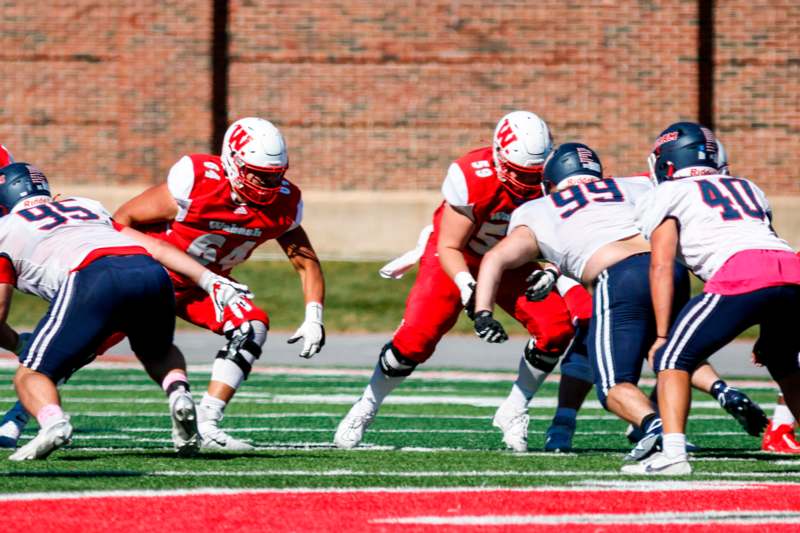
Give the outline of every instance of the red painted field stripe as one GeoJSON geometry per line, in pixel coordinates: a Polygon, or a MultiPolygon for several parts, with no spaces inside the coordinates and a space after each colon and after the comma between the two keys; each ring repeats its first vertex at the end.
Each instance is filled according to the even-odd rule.
{"type": "MultiPolygon", "coordinates": [[[[31,533],[46,531],[97,533],[113,531],[129,532],[236,531],[392,531],[473,530],[471,526],[437,526],[418,524],[390,524],[383,520],[428,516],[445,517],[474,516],[542,515],[720,511],[743,512],[800,511],[800,486],[791,485],[754,486],[737,490],[636,491],[549,491],[525,492],[501,490],[486,491],[336,492],[269,492],[211,495],[162,495],[155,497],[117,496],[80,498],[0,501],[0,514],[5,524],[13,524],[15,530],[31,533]]],[[[633,525],[625,525],[626,533],[676,530],[674,525],[633,525]]],[[[724,525],[726,533],[764,530],[764,524],[736,525],[724,525]]],[[[680,525],[680,531],[719,531],[719,526],[699,525],[680,525]]],[[[796,531],[799,524],[771,524],[769,532],[796,531]]],[[[565,526],[524,525],[525,531],[557,531],[565,526]]],[[[599,526],[588,524],[569,525],[570,531],[595,531],[599,526]]],[[[619,529],[612,526],[604,526],[603,530],[619,529]]],[[[506,530],[514,526],[498,526],[506,530]]]]}

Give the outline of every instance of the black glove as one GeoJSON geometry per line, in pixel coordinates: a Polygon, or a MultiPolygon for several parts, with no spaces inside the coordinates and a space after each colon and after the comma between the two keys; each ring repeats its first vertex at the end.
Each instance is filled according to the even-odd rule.
{"type": "Polygon", "coordinates": [[[500,322],[494,319],[492,311],[483,310],[475,314],[474,327],[476,334],[482,339],[490,343],[501,343],[508,340],[508,336],[500,322]]]}
{"type": "Polygon", "coordinates": [[[534,271],[525,279],[528,284],[525,294],[528,301],[541,301],[547,297],[555,285],[558,277],[558,273],[556,269],[550,267],[543,269],[534,271]]]}

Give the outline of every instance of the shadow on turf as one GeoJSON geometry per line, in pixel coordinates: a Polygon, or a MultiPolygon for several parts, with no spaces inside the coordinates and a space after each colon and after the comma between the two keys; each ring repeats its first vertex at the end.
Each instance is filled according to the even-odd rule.
{"type": "Polygon", "coordinates": [[[108,470],[84,471],[79,472],[69,471],[56,471],[51,470],[47,471],[15,472],[6,472],[4,475],[10,478],[104,478],[117,478],[140,477],[147,474],[144,472],[130,471],[108,470]]]}

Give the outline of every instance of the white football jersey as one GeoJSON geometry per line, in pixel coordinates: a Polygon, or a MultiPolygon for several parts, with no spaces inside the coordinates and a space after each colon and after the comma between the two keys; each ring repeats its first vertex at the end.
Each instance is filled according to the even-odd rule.
{"type": "Polygon", "coordinates": [[[682,178],[664,182],[642,198],[637,207],[637,222],[646,239],[650,239],[653,232],[666,218],[675,218],[680,228],[678,253],[679,259],[703,280],[708,280],[732,255],[745,250],[780,250],[793,251],[787,242],[777,236],[771,226],[769,205],[763,191],[747,179],[721,175],[708,175],[682,178]]]}
{"type": "Polygon", "coordinates": [[[136,241],[120,233],[114,228],[110,215],[100,203],[90,199],[74,197],[41,204],[25,209],[16,209],[0,219],[0,254],[9,258],[16,272],[18,289],[27,293],[35,294],[49,301],[53,298],[72,270],[79,266],[93,252],[108,248],[119,248],[142,247],[136,241]]]}
{"type": "Polygon", "coordinates": [[[621,178],[611,178],[575,185],[524,204],[513,212],[509,227],[509,233],[517,226],[527,226],[537,238],[542,257],[558,265],[564,274],[580,280],[586,263],[597,250],[606,244],[639,234],[634,215],[636,201],[654,187],[648,177],[636,176],[621,178]]]}

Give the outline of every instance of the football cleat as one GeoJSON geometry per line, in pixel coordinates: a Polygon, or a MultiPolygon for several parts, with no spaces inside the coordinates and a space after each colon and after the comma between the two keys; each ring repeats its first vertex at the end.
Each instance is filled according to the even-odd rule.
{"type": "Polygon", "coordinates": [[[30,417],[19,400],[5,415],[0,422],[0,448],[15,448],[20,435],[30,417]]]}
{"type": "Polygon", "coordinates": [[[245,451],[254,450],[253,446],[247,442],[233,437],[215,425],[208,424],[204,423],[199,426],[201,441],[200,445],[201,449],[208,450],[245,451]]]}
{"type": "Polygon", "coordinates": [[[692,468],[688,460],[688,456],[684,454],[674,458],[668,458],[662,451],[654,454],[647,459],[639,462],[622,466],[621,472],[625,474],[642,475],[687,475],[692,473],[692,468]]]}
{"type": "MultiPolygon", "coordinates": [[[[627,440],[633,444],[638,443],[646,434],[639,428],[630,423],[626,429],[625,433],[627,440]]],[[[686,451],[689,453],[694,453],[700,451],[700,447],[692,443],[687,441],[686,444],[686,451]]],[[[660,452],[660,444],[656,446],[660,452]]]]}
{"type": "Polygon", "coordinates": [[[631,451],[624,457],[624,461],[640,461],[648,457],[661,449],[662,434],[663,430],[662,424],[660,418],[656,418],[647,424],[647,431],[644,432],[644,436],[639,440],[631,451]]]}
{"type": "Polygon", "coordinates": [[[526,410],[517,410],[503,402],[496,412],[493,418],[492,425],[500,429],[503,433],[503,441],[507,447],[515,452],[522,453],[528,451],[528,432],[529,416],[526,410]]]}
{"type": "Polygon", "coordinates": [[[34,460],[47,458],[52,452],[70,443],[73,430],[68,418],[65,417],[44,428],[40,429],[39,433],[30,441],[21,447],[15,452],[9,456],[9,460],[16,461],[34,460]]]}
{"type": "Polygon", "coordinates": [[[546,438],[544,447],[544,451],[565,453],[571,451],[572,447],[572,440],[576,427],[576,420],[572,418],[556,416],[546,433],[546,438]]]}
{"type": "Polygon", "coordinates": [[[198,452],[200,445],[200,438],[198,432],[196,409],[191,394],[183,389],[172,393],[170,400],[170,412],[172,424],[172,438],[175,450],[179,456],[190,456],[194,455],[198,452]]]}
{"type": "Polygon", "coordinates": [[[351,449],[358,445],[362,440],[365,432],[374,419],[377,412],[377,407],[371,402],[360,398],[352,407],[347,414],[338,425],[334,438],[334,443],[337,448],[344,449],[351,449]]]}
{"type": "Polygon", "coordinates": [[[752,436],[759,436],[764,430],[769,423],[769,420],[760,406],[751,400],[746,394],[735,388],[727,387],[717,395],[717,399],[720,404],[743,428],[746,432],[752,436]]]}
{"type": "Polygon", "coordinates": [[[797,442],[793,426],[789,424],[784,424],[776,426],[771,421],[765,431],[763,436],[761,450],[769,452],[787,454],[800,454],[800,443],[797,442]]]}

